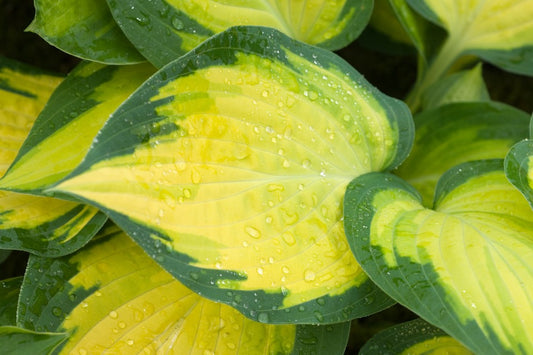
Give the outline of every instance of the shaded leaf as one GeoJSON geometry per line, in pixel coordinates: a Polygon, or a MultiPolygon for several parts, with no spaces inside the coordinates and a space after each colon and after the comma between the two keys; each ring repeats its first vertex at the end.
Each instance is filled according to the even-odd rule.
{"type": "Polygon", "coordinates": [[[407,322],[391,327],[380,332],[370,339],[360,350],[359,355],[372,355],[377,354],[384,355],[407,354],[411,355],[424,354],[443,354],[466,355],[473,354],[459,342],[448,335],[445,332],[421,319],[417,319],[412,321],[407,322]]]}
{"type": "Polygon", "coordinates": [[[318,0],[314,1],[258,0],[243,1],[239,0],[211,1],[187,0],[155,0],[148,2],[141,0],[118,1],[108,0],[108,3],[117,22],[124,32],[141,53],[159,68],[186,53],[211,36],[233,26],[242,25],[251,25],[273,27],[300,41],[330,49],[339,49],[347,45],[355,39],[368,23],[372,10],[373,0],[346,0],[334,1],[318,0]]]}
{"type": "Polygon", "coordinates": [[[0,326],[4,326],[9,325],[16,326],[16,316],[18,299],[20,288],[22,281],[22,277],[18,277],[0,281],[0,326]]]}
{"type": "Polygon", "coordinates": [[[67,338],[67,334],[58,333],[40,332],[36,332],[12,326],[0,326],[0,346],[3,354],[49,354],[63,342],[67,338]]]}
{"type": "Polygon", "coordinates": [[[415,116],[416,133],[414,146],[409,156],[395,173],[411,184],[421,193],[425,206],[431,206],[437,182],[444,172],[456,165],[469,161],[483,159],[504,158],[512,145],[528,136],[528,115],[524,112],[506,104],[491,102],[457,103],[445,105],[431,110],[424,111],[415,116]]]}
{"type": "Polygon", "coordinates": [[[362,267],[376,283],[392,297],[431,323],[441,328],[476,353],[527,354],[533,350],[530,326],[533,315],[531,299],[533,292],[533,212],[523,197],[505,178],[502,160],[483,160],[462,164],[448,171],[441,179],[437,188],[434,210],[424,209],[414,188],[395,176],[381,173],[371,173],[355,179],[348,187],[345,199],[345,228],[350,245],[362,267]]]}
{"type": "Polygon", "coordinates": [[[103,209],[161,265],[186,285],[212,299],[233,305],[252,318],[276,323],[297,322],[336,322],[374,312],[391,304],[390,300],[370,282],[355,261],[346,243],[342,223],[342,199],[346,186],[353,177],[369,171],[391,169],[403,160],[410,148],[413,131],[411,116],[404,104],[377,91],[346,63],[330,52],[296,42],[273,29],[245,27],[231,29],[209,40],[192,52],[167,66],[149,80],[112,115],[79,169],[50,191],[77,196],[103,209]]]}
{"type": "Polygon", "coordinates": [[[343,354],[346,345],[349,329],[349,323],[324,326],[270,325],[255,322],[246,318],[231,307],[210,301],[192,292],[160,267],[136,244],[115,226],[109,226],[92,243],[76,254],[58,259],[30,257],[28,270],[24,280],[18,317],[20,324],[31,329],[68,332],[69,338],[58,353],[101,353],[106,352],[123,354],[144,352],[173,354],[194,353],[239,354],[294,354],[315,352],[319,354],[343,354]]]}
{"type": "Polygon", "coordinates": [[[141,62],[145,60],[131,44],[114,21],[105,0],[34,0],[35,12],[35,18],[27,29],[39,35],[50,44],[57,47],[63,51],[80,58],[108,64],[128,64],[141,62]]]}
{"type": "Polygon", "coordinates": [[[430,86],[422,96],[422,110],[427,110],[450,103],[459,102],[469,102],[490,101],[490,97],[486,86],[482,76],[482,66],[479,64],[473,68],[455,73],[448,76],[430,86]]]}

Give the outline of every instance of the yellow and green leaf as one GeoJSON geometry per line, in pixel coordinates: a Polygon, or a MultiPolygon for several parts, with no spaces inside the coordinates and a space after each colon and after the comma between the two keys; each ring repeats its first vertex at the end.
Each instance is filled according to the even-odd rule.
{"type": "Polygon", "coordinates": [[[533,0],[475,0],[471,1],[455,0],[407,0],[410,5],[422,15],[447,30],[449,36],[444,51],[447,57],[457,58],[465,54],[473,54],[506,70],[522,74],[533,75],[533,0]]]}
{"type": "Polygon", "coordinates": [[[333,50],[342,48],[354,40],[368,23],[372,10],[373,0],[340,0],[336,1],[318,0],[311,1],[295,0],[206,0],[156,0],[148,2],[141,0],[120,1],[107,0],[113,15],[118,24],[138,50],[156,66],[161,67],[191,50],[211,36],[233,26],[251,25],[273,27],[300,41],[333,50]]]}
{"type": "Polygon", "coordinates": [[[127,39],[114,21],[105,0],[34,0],[35,12],[35,18],[27,29],[39,35],[50,44],[57,47],[63,51],[83,59],[109,64],[129,64],[143,62],[144,58],[127,39]]]}
{"type": "Polygon", "coordinates": [[[0,188],[15,191],[42,194],[43,189],[60,180],[73,170],[83,159],[98,132],[111,114],[137,87],[153,73],[154,68],[148,64],[125,66],[110,66],[89,62],[82,62],[69,75],[53,94],[44,109],[40,114],[28,136],[8,170],[0,181],[0,188]]]}
{"type": "Polygon", "coordinates": [[[406,355],[435,355],[442,354],[465,355],[472,355],[474,354],[456,340],[445,333],[445,332],[421,319],[416,319],[386,329],[373,336],[360,350],[359,355],[391,354],[406,355]]]}
{"type": "Polygon", "coordinates": [[[346,233],[352,249],[359,263],[374,281],[393,298],[462,343],[475,353],[484,354],[525,354],[533,352],[533,336],[531,332],[533,317],[533,211],[518,190],[507,181],[503,169],[503,161],[498,159],[469,162],[453,168],[442,177],[437,188],[434,210],[424,208],[415,189],[396,176],[382,173],[371,173],[355,179],[348,187],[344,203],[346,233]]]}
{"type": "Polygon", "coordinates": [[[453,103],[422,112],[414,117],[416,128],[415,141],[412,151],[408,157],[395,173],[404,179],[417,189],[422,196],[425,206],[431,206],[437,182],[444,172],[458,164],[473,160],[503,158],[514,144],[527,137],[529,117],[526,113],[511,106],[495,102],[473,102],[471,103],[453,103]]]}
{"type": "Polygon", "coordinates": [[[68,339],[56,353],[61,354],[98,354],[103,352],[122,354],[149,353],[182,354],[301,354],[305,353],[328,354],[343,354],[349,333],[349,322],[339,324],[319,326],[301,325],[270,325],[249,320],[230,306],[211,301],[192,292],[163,269],[126,235],[114,226],[108,226],[88,245],[76,254],[57,259],[31,256],[21,292],[18,319],[19,325],[34,330],[64,332],[68,334],[68,339]]]}
{"type": "Polygon", "coordinates": [[[219,34],[189,54],[168,65],[151,78],[115,112],[100,133],[84,161],[68,178],[49,190],[53,193],[73,195],[101,208],[161,265],[186,285],[212,299],[233,305],[252,318],[267,322],[332,323],[374,312],[391,304],[390,300],[371,282],[356,262],[347,245],[342,224],[342,201],[346,185],[355,177],[367,172],[392,169],[404,159],[412,144],[413,128],[412,117],[404,104],[381,93],[345,62],[331,52],[297,42],[273,29],[241,26],[219,34]]]}
{"type": "MultiPolygon", "coordinates": [[[[63,255],[73,251],[84,245],[101,226],[107,217],[97,212],[95,208],[45,197],[39,197],[0,190],[0,248],[24,250],[43,255],[54,256],[63,255]]],[[[0,175],[4,175],[5,171],[15,158],[36,118],[55,89],[63,79],[3,58],[0,62],[0,137],[0,175]]],[[[42,154],[44,164],[49,163],[50,155],[42,154]]],[[[35,164],[30,165],[28,171],[38,170],[35,164]]]]}
{"type": "Polygon", "coordinates": [[[60,344],[66,340],[67,335],[63,333],[39,332],[32,331],[13,326],[0,326],[0,348],[3,354],[50,354],[61,345],[60,344]]]}

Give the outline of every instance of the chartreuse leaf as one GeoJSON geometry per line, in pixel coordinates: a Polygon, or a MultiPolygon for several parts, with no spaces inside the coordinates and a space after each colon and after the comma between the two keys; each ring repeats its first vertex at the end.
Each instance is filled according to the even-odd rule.
{"type": "Polygon", "coordinates": [[[370,339],[360,350],[359,355],[370,355],[379,354],[383,355],[402,354],[416,355],[421,354],[427,355],[432,354],[442,354],[469,355],[473,354],[459,342],[448,335],[445,332],[421,319],[420,318],[391,327],[380,332],[370,339]]]}
{"type": "Polygon", "coordinates": [[[461,0],[425,0],[421,1],[407,0],[412,7],[428,19],[446,29],[449,35],[446,46],[448,56],[459,56],[467,53],[476,55],[504,69],[514,72],[533,76],[533,0],[475,0],[466,2],[461,0]]]}
{"type": "Polygon", "coordinates": [[[22,281],[22,277],[17,277],[9,279],[0,281],[0,326],[12,325],[12,326],[16,325],[16,316],[18,299],[20,288],[22,281]]]}
{"type": "Polygon", "coordinates": [[[457,102],[467,102],[490,101],[490,97],[486,86],[482,76],[482,67],[480,62],[473,68],[455,73],[448,76],[430,86],[422,96],[422,110],[427,110],[450,103],[457,102]]]}
{"type": "Polygon", "coordinates": [[[111,114],[155,69],[149,64],[126,66],[108,66],[96,63],[82,62],[65,80],[52,95],[45,109],[41,112],[27,138],[6,174],[0,181],[0,188],[40,194],[42,189],[60,180],[73,170],[83,159],[98,132],[111,114]]]}
{"type": "Polygon", "coordinates": [[[109,226],[86,247],[76,254],[57,259],[48,259],[31,256],[21,292],[18,319],[21,326],[36,330],[65,332],[69,334],[68,340],[57,353],[62,354],[86,353],[91,354],[110,353],[125,354],[148,353],[183,354],[309,354],[343,354],[349,331],[349,322],[322,326],[298,325],[268,325],[249,320],[230,306],[208,300],[192,292],[158,265],[135,243],[115,226],[109,226]]]}
{"type": "Polygon", "coordinates": [[[149,80],[115,112],[100,133],[83,163],[65,180],[49,191],[76,196],[102,208],[162,266],[189,287],[212,299],[231,304],[252,318],[265,322],[334,322],[374,312],[391,304],[390,300],[370,282],[357,264],[346,243],[342,222],[342,199],[346,186],[353,177],[367,172],[390,169],[402,161],[409,150],[413,133],[412,117],[404,104],[379,92],[364,80],[354,69],[331,52],[297,42],[273,29],[253,27],[232,28],[209,40],[192,52],[167,66],[149,80]]]}
{"type": "Polygon", "coordinates": [[[63,51],[81,58],[108,64],[128,64],[142,62],[144,58],[126,38],[114,21],[105,0],[34,0],[35,12],[35,18],[27,29],[39,35],[50,44],[57,47],[63,51]]]}
{"type": "Polygon", "coordinates": [[[344,203],[346,232],[351,248],[362,267],[376,283],[392,297],[431,323],[442,329],[477,354],[527,354],[533,352],[533,337],[531,331],[533,312],[533,212],[525,199],[505,178],[502,160],[481,160],[460,165],[447,172],[441,179],[437,188],[434,210],[425,209],[421,203],[420,198],[412,187],[396,176],[382,173],[372,173],[356,178],[348,187],[344,203]]]}
{"type": "Polygon", "coordinates": [[[31,331],[13,326],[0,326],[0,348],[3,354],[50,354],[67,338],[67,334],[62,333],[40,332],[31,331]]]}
{"type": "MultiPolygon", "coordinates": [[[[0,191],[0,248],[25,250],[42,255],[56,256],[68,253],[82,246],[100,228],[106,217],[94,208],[49,198],[30,196],[12,192],[0,191]]],[[[4,174],[7,167],[11,164],[40,111],[62,78],[53,75],[45,74],[35,69],[2,58],[0,65],[0,175],[4,174]]],[[[46,162],[53,156],[41,153],[46,162]]],[[[31,165],[30,170],[36,170],[35,165],[31,165]]]]}
{"type": "Polygon", "coordinates": [[[357,37],[369,21],[373,4],[373,0],[340,0],[336,1],[320,0],[309,1],[295,0],[246,0],[156,0],[147,2],[143,0],[107,0],[115,19],[124,32],[141,53],[159,68],[186,53],[211,36],[233,26],[242,25],[251,25],[273,27],[298,40],[332,50],[341,48],[347,45],[357,37]]]}
{"type": "Polygon", "coordinates": [[[414,146],[409,156],[395,173],[400,176],[416,188],[423,197],[424,204],[429,207],[432,203],[435,189],[437,182],[444,172],[456,165],[464,162],[481,159],[504,158],[511,147],[517,142],[528,136],[528,126],[529,118],[526,113],[511,106],[494,102],[453,103],[422,112],[415,116],[416,133],[414,146]]]}

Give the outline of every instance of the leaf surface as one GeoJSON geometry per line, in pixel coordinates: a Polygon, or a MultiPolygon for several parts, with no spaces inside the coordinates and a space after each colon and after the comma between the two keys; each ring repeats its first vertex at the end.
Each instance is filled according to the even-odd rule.
{"type": "MultiPolygon", "coordinates": [[[[65,254],[77,249],[86,243],[102,225],[106,218],[94,208],[73,203],[49,198],[32,196],[0,190],[0,248],[24,250],[43,255],[56,256],[65,254]]],[[[39,113],[62,78],[42,72],[3,58],[0,62],[0,137],[0,175],[4,174],[7,167],[11,164],[39,113]]],[[[45,163],[50,163],[51,154],[41,153],[45,163]]],[[[32,163],[28,171],[39,170],[32,163]]]]}
{"type": "Polygon", "coordinates": [[[129,64],[143,62],[144,58],[126,38],[114,21],[105,0],[34,0],[35,18],[27,29],[39,35],[50,44],[57,47],[63,51],[83,59],[109,64],[129,64]]]}
{"type": "Polygon", "coordinates": [[[407,354],[411,355],[424,354],[442,354],[469,355],[473,354],[459,342],[448,335],[445,332],[421,319],[416,319],[386,329],[373,336],[360,350],[359,355],[390,354],[407,354]]]}
{"type": "Polygon", "coordinates": [[[444,172],[456,165],[472,160],[504,158],[511,147],[517,142],[528,136],[528,126],[529,118],[526,113],[511,106],[505,104],[493,102],[479,103],[453,103],[423,112],[415,116],[416,133],[414,146],[409,156],[395,173],[411,184],[421,193],[425,205],[431,206],[437,182],[444,172]]]}
{"type": "Polygon", "coordinates": [[[533,75],[533,0],[475,0],[471,1],[453,0],[425,0],[421,1],[407,0],[412,7],[428,19],[446,29],[449,35],[449,43],[446,48],[450,55],[473,54],[506,70],[520,74],[533,75]]]}
{"type": "Polygon", "coordinates": [[[392,297],[465,345],[475,353],[499,353],[527,354],[533,350],[533,339],[530,327],[533,316],[533,212],[523,197],[505,178],[502,160],[481,160],[460,165],[446,173],[439,182],[434,210],[424,209],[415,190],[396,176],[380,173],[372,173],[357,178],[349,185],[345,199],[345,226],[350,245],[362,267],[376,283],[392,297]]]}
{"type": "Polygon", "coordinates": [[[391,303],[368,279],[357,264],[346,243],[342,223],[342,199],[346,186],[352,178],[366,172],[391,169],[404,159],[411,145],[413,127],[409,112],[404,104],[377,91],[346,63],[330,52],[296,42],[273,29],[244,27],[227,30],[163,69],[148,81],[111,117],[80,167],[51,191],[75,195],[103,209],[161,265],[188,286],[210,298],[233,305],[253,318],[271,322],[335,322],[383,308],[391,303]]]}
{"type": "Polygon", "coordinates": [[[16,325],[16,316],[19,293],[22,281],[22,277],[17,277],[9,279],[0,281],[0,326],[5,326],[9,325],[14,326],[16,325]]]}
{"type": "Polygon", "coordinates": [[[319,354],[342,354],[346,345],[349,329],[349,322],[326,326],[288,325],[267,325],[250,320],[229,306],[208,300],[191,291],[161,268],[136,244],[115,226],[109,226],[85,248],[76,254],[57,259],[31,257],[21,293],[18,320],[22,326],[43,331],[61,331],[69,334],[68,340],[58,353],[62,354],[81,353],[149,353],[182,354],[187,351],[193,354],[294,354],[315,352],[319,354]]]}
{"type": "Polygon", "coordinates": [[[316,0],[312,1],[260,0],[243,1],[239,0],[156,0],[148,2],[141,0],[131,0],[127,1],[107,0],[117,22],[127,36],[154,65],[160,67],[186,53],[211,36],[233,26],[244,25],[266,26],[275,28],[298,40],[329,49],[338,49],[347,45],[357,37],[369,21],[373,4],[372,0],[344,0],[336,1],[316,0]]]}
{"type": "Polygon", "coordinates": [[[0,347],[2,350],[3,354],[49,354],[66,339],[67,335],[60,333],[36,332],[12,326],[0,326],[0,347]]]}

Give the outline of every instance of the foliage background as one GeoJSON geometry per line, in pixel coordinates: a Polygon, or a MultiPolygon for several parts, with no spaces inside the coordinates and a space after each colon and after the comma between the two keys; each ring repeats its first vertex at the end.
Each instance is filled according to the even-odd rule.
{"type": "MultiPolygon", "coordinates": [[[[24,31],[34,17],[33,0],[0,0],[0,55],[13,59],[53,72],[66,74],[78,64],[79,60],[51,46],[35,34],[24,31]]],[[[405,97],[415,80],[416,74],[416,58],[414,50],[411,55],[394,55],[379,52],[365,45],[365,34],[349,46],[337,52],[373,84],[386,94],[400,99],[405,97]]],[[[510,74],[484,62],[483,73],[492,100],[508,103],[527,112],[533,112],[533,78],[524,76],[510,74]]],[[[346,353],[354,353],[376,332],[391,325],[416,318],[409,310],[397,305],[381,313],[353,321],[350,340],[346,353]]],[[[28,253],[15,251],[0,266],[0,280],[24,274],[28,253]]]]}

